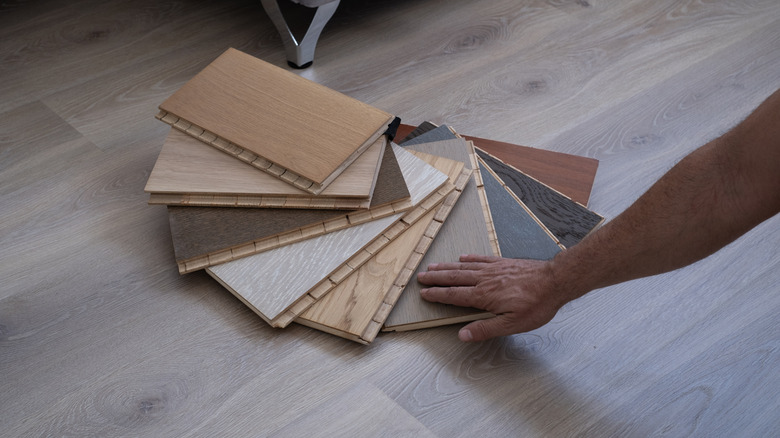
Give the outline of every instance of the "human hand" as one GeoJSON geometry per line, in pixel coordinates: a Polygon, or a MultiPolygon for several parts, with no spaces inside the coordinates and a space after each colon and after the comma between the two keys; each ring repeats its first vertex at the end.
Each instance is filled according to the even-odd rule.
{"type": "Polygon", "coordinates": [[[421,289],[421,297],[429,301],[483,309],[495,314],[492,318],[470,323],[460,330],[459,337],[462,341],[480,341],[494,337],[529,331],[538,328],[550,321],[567,300],[556,293],[555,280],[550,263],[545,261],[514,259],[476,255],[460,256],[460,263],[442,263],[429,265],[427,272],[418,273],[418,282],[432,287],[421,289]]]}

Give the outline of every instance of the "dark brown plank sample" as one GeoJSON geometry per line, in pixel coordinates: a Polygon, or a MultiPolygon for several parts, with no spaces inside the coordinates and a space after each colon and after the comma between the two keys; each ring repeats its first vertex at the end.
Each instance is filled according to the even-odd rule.
{"type": "Polygon", "coordinates": [[[483,151],[477,149],[477,154],[485,163],[501,180],[553,234],[561,244],[567,247],[575,245],[603,221],[603,217],[589,210],[582,205],[515,169],[483,151]]]}

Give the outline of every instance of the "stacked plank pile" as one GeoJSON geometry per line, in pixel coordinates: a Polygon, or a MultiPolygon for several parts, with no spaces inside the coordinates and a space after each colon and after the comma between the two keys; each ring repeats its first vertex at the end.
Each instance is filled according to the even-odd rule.
{"type": "MultiPolygon", "coordinates": [[[[481,253],[517,257],[548,258],[583,237],[603,219],[566,196],[528,176],[446,127],[425,123],[409,134],[403,147],[392,142],[400,121],[394,116],[230,48],[159,106],[158,118],[172,127],[146,185],[151,204],[167,205],[176,262],[181,274],[203,269],[274,327],[285,327],[293,321],[362,343],[370,343],[381,330],[405,330],[489,317],[480,311],[426,303],[420,300],[414,274],[430,262],[455,260],[460,253],[481,253]]],[[[596,166],[587,161],[592,170],[583,178],[591,183],[596,166]]]]}

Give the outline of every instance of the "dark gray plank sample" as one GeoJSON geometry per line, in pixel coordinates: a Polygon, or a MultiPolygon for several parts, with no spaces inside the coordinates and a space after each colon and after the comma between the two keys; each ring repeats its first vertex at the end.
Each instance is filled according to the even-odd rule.
{"type": "Polygon", "coordinates": [[[397,143],[400,145],[411,140],[416,137],[425,133],[438,127],[434,124],[428,121],[424,121],[397,143]]]}
{"type": "Polygon", "coordinates": [[[457,137],[450,129],[447,125],[443,125],[424,132],[409,140],[405,141],[399,145],[406,147],[414,145],[452,139],[457,137]]]}
{"type": "Polygon", "coordinates": [[[565,196],[528,176],[481,150],[477,149],[478,156],[483,159],[489,168],[493,170],[509,189],[513,191],[528,208],[553,234],[564,247],[571,247],[580,241],[603,221],[603,217],[595,213],[565,196]]]}
{"type": "Polygon", "coordinates": [[[529,214],[494,176],[480,165],[483,184],[502,256],[508,258],[518,258],[542,260],[549,260],[562,250],[544,228],[529,214]]]}

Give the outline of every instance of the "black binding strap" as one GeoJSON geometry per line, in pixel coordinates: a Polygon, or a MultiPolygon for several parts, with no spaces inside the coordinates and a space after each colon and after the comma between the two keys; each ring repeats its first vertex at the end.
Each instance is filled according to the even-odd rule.
{"type": "Polygon", "coordinates": [[[393,121],[389,124],[387,130],[385,131],[383,135],[387,136],[388,140],[389,141],[393,141],[396,135],[401,122],[401,120],[399,117],[395,117],[393,121]]]}

